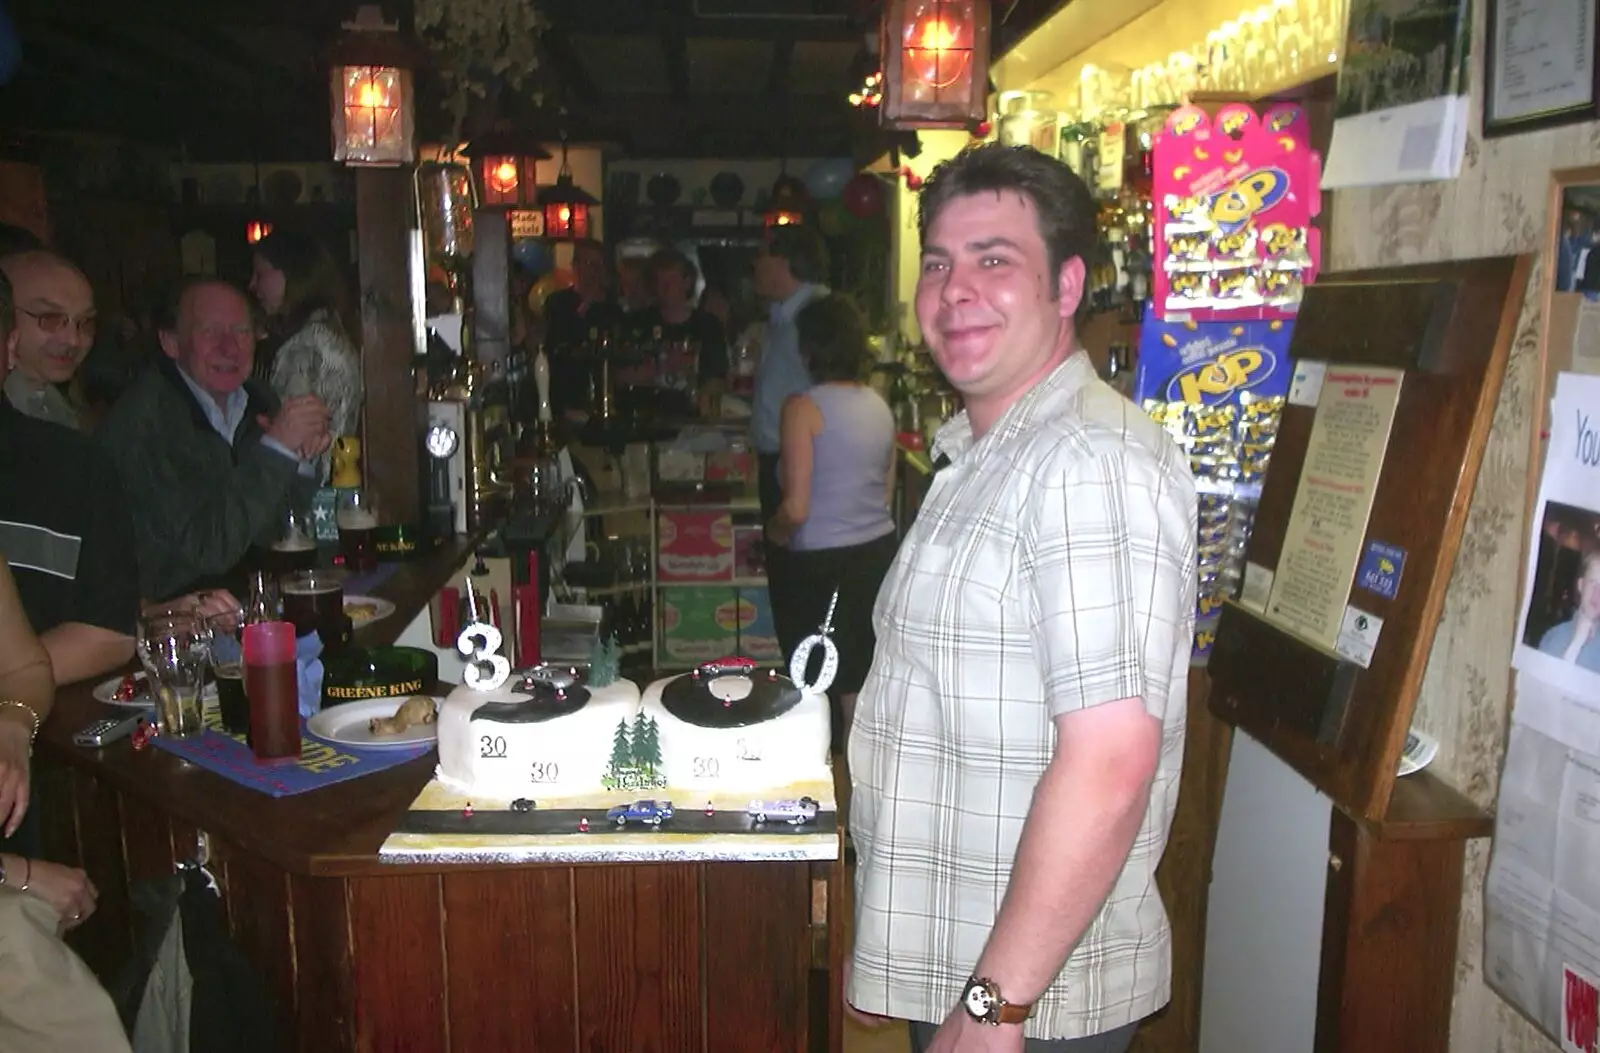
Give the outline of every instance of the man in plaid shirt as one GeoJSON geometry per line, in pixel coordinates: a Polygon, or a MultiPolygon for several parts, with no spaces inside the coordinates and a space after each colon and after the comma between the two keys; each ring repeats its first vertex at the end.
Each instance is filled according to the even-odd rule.
{"type": "Polygon", "coordinates": [[[915,1048],[936,1053],[1035,1050],[1119,1053],[1170,994],[1170,929],[1154,881],[1179,788],[1196,583],[1196,496],[1185,460],[1156,424],[1101,381],[1076,341],[1074,318],[1085,291],[1085,256],[1094,248],[1096,207],[1083,183],[1065,166],[1033,150],[992,144],[974,147],[936,169],[921,194],[922,264],[916,296],[917,318],[933,356],[966,405],[934,440],[939,469],[876,602],[877,652],[859,701],[848,753],[854,788],[850,826],[858,852],[855,944],[845,994],[858,1015],[908,1018],[915,1048]]]}

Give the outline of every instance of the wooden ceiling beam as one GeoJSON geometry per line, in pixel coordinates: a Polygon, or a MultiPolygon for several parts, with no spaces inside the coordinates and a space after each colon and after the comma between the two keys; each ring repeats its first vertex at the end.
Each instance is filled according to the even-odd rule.
{"type": "Polygon", "coordinates": [[[660,35],[669,29],[696,39],[728,39],[773,40],[786,38],[819,42],[860,40],[863,26],[847,18],[781,18],[695,17],[689,4],[663,3],[658,0],[541,0],[541,11],[553,26],[560,26],[573,35],[623,36],[660,35]]]}

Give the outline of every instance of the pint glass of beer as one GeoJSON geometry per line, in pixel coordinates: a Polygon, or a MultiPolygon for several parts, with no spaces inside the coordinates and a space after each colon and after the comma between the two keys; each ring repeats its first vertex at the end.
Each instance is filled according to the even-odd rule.
{"type": "Polygon", "coordinates": [[[308,571],[294,574],[284,580],[280,587],[283,620],[293,624],[297,636],[304,636],[317,630],[326,642],[337,637],[343,614],[343,588],[341,580],[328,571],[308,571]]]}
{"type": "Polygon", "coordinates": [[[281,577],[298,571],[309,570],[316,566],[317,554],[314,525],[310,512],[300,509],[290,509],[285,515],[278,534],[272,542],[267,555],[267,569],[272,575],[281,577]]]}
{"type": "Polygon", "coordinates": [[[339,492],[336,508],[336,519],[346,568],[353,573],[369,571],[376,566],[376,554],[373,541],[373,535],[378,525],[378,511],[376,497],[370,489],[352,488],[339,492]]]}

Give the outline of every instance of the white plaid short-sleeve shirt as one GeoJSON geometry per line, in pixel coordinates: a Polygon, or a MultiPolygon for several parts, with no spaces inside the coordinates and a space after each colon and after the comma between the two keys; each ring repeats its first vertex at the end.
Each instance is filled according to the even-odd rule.
{"type": "Polygon", "coordinates": [[[1165,730],[1145,821],[1109,897],[1023,1029],[1029,1038],[1073,1038],[1101,1033],[1150,1015],[1170,996],[1170,928],[1154,880],[1175,806],[1183,752],[1187,679],[1196,595],[1196,494],[1185,460],[1156,424],[1100,380],[1081,351],[1040,381],[976,442],[964,414],[942,427],[935,448],[951,462],[937,473],[876,600],[876,654],[859,699],[848,751],[854,787],[850,823],[858,857],[852,1004],[870,1012],[937,1024],[956,1005],[997,917],[1033,792],[1053,752],[1056,715],[1139,696],[1165,730]]]}

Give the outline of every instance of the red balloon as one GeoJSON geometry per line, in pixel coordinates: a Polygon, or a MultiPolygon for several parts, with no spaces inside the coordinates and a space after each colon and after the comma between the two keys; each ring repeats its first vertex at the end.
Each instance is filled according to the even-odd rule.
{"type": "Polygon", "coordinates": [[[885,205],[884,190],[879,178],[869,173],[863,172],[857,174],[844,188],[841,194],[841,200],[851,214],[862,219],[876,215],[882,211],[885,205]]]}

